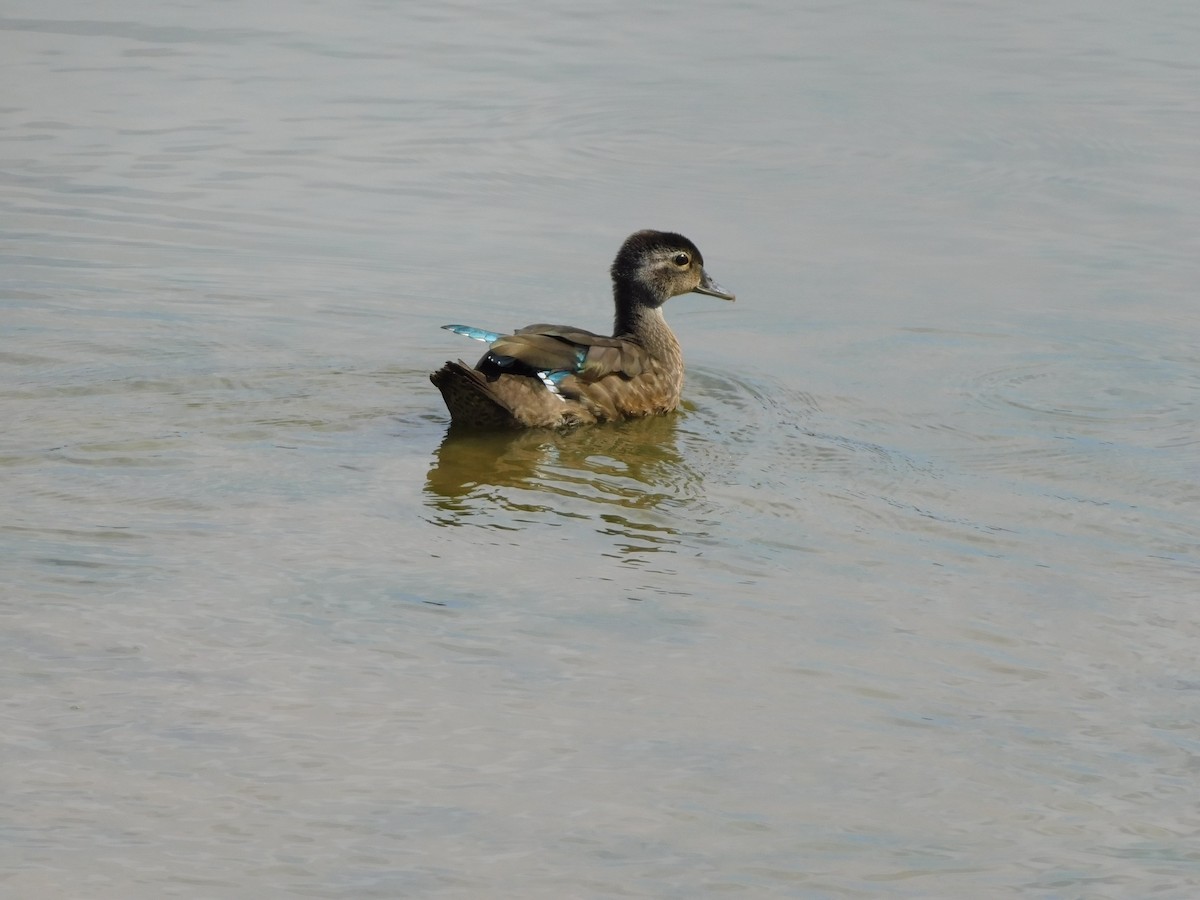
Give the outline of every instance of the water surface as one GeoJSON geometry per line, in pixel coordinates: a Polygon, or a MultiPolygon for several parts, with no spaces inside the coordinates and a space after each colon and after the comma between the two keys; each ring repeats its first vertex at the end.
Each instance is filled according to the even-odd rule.
{"type": "Polygon", "coordinates": [[[1200,13],[1189,3],[1057,2],[1034,7],[966,4],[491,6],[189,4],[8,4],[0,21],[0,235],[3,239],[0,479],[4,697],[3,892],[24,897],[1189,897],[1200,890],[1195,785],[1200,749],[1197,599],[1200,594],[1200,377],[1198,124],[1200,13]],[[684,410],[672,417],[572,431],[479,436],[454,434],[427,372],[478,347],[437,328],[451,320],[497,329],[554,320],[601,330],[611,318],[606,266],[626,233],[648,226],[687,233],[738,304],[681,296],[666,307],[690,363],[684,410]]]}

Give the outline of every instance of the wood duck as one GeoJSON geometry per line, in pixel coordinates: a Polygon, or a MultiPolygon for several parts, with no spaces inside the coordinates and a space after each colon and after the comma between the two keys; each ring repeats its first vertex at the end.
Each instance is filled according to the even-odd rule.
{"type": "Polygon", "coordinates": [[[463,361],[449,362],[429,377],[442,394],[454,424],[488,428],[557,427],[667,413],[678,407],[684,376],[682,349],[662,314],[662,305],[673,296],[696,292],[732,301],[736,298],[706,274],[701,253],[689,239],[675,233],[646,230],[634,233],[623,244],[611,267],[616,315],[612,337],[569,326],[534,324],[507,335],[463,325],[444,325],[445,329],[487,343],[490,347],[473,369],[463,361]]]}

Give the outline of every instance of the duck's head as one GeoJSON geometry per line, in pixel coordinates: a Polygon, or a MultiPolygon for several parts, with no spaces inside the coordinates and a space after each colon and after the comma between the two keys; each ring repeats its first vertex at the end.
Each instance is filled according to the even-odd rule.
{"type": "Polygon", "coordinates": [[[702,293],[731,301],[736,297],[711,279],[705,271],[700,251],[689,239],[677,233],[643,230],[633,234],[624,242],[613,263],[611,273],[618,296],[633,296],[652,306],[660,306],[671,297],[692,292],[702,293]]]}

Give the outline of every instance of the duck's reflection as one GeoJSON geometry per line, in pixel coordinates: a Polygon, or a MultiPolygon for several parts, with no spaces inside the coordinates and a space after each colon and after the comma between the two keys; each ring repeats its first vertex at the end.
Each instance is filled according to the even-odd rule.
{"type": "Polygon", "coordinates": [[[516,531],[535,525],[564,525],[568,519],[592,521],[596,532],[616,539],[618,552],[661,550],[680,542],[664,508],[695,496],[699,478],[683,460],[677,445],[677,416],[646,418],[567,431],[533,430],[488,433],[450,428],[437,451],[426,481],[426,498],[436,524],[450,526],[471,524],[516,531]]]}

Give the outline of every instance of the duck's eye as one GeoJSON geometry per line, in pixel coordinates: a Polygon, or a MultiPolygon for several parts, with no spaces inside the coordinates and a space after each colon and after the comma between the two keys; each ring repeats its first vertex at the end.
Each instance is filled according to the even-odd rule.
{"type": "Polygon", "coordinates": [[[673,263],[682,268],[688,266],[691,260],[689,255],[683,252],[679,252],[673,258],[673,263]]]}

